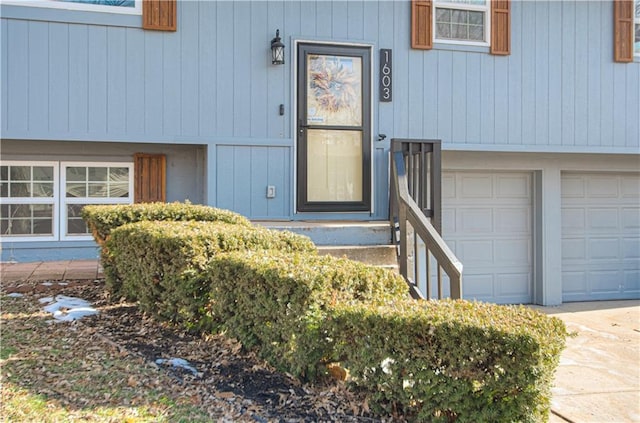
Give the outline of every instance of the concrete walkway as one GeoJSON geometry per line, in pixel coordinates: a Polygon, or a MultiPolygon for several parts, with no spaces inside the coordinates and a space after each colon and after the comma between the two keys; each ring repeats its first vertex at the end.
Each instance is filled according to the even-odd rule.
{"type": "MultiPolygon", "coordinates": [[[[562,319],[570,332],[576,335],[567,340],[567,347],[562,354],[553,389],[552,410],[549,421],[553,423],[570,422],[576,423],[625,422],[640,422],[640,300],[569,303],[556,307],[531,306],[540,311],[562,319]]],[[[93,279],[102,278],[102,270],[97,260],[74,260],[72,261],[24,263],[0,263],[0,282],[5,283],[23,281],[44,281],[93,279]]]]}

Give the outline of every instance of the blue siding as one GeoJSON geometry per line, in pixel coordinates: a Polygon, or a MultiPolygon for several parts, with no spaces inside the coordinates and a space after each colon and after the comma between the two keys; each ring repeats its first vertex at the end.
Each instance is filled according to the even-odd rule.
{"type": "Polygon", "coordinates": [[[640,63],[618,64],[612,62],[612,2],[556,1],[512,1],[512,55],[492,56],[484,49],[438,45],[431,51],[410,50],[410,2],[357,0],[341,1],[281,0],[277,1],[179,1],[178,32],[141,31],[129,16],[120,19],[95,14],[3,5],[1,22],[2,138],[11,139],[71,140],[198,144],[208,146],[216,160],[209,164],[208,176],[218,195],[210,203],[237,205],[246,200],[247,213],[263,216],[290,216],[293,210],[294,76],[295,40],[308,40],[370,43],[373,47],[373,135],[377,218],[386,216],[381,200],[386,194],[386,143],[375,142],[378,132],[390,137],[440,138],[448,149],[631,153],[640,150],[640,63]],[[393,103],[377,102],[378,48],[393,48],[393,103]],[[279,28],[286,47],[286,65],[271,66],[269,44],[279,28]],[[278,179],[278,199],[266,201],[264,179],[278,179]],[[249,179],[248,162],[259,166],[249,179]],[[279,105],[284,104],[285,116],[278,115],[279,105]]]}

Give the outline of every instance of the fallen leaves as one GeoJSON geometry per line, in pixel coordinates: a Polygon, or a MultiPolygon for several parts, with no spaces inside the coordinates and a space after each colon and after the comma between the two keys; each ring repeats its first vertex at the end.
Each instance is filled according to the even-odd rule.
{"type": "Polygon", "coordinates": [[[320,385],[303,385],[297,380],[275,370],[250,352],[244,352],[240,343],[221,335],[195,336],[142,315],[133,303],[109,303],[103,285],[92,281],[82,284],[76,282],[65,285],[55,284],[56,293],[85,299],[100,311],[98,315],[85,317],[78,321],[49,324],[52,315],[43,312],[38,300],[51,293],[39,289],[25,290],[24,297],[3,298],[2,321],[2,349],[12,352],[0,362],[0,369],[3,378],[2,397],[12,421],[53,421],[81,419],[96,421],[229,421],[237,422],[381,421],[372,417],[364,399],[347,390],[343,383],[320,385]],[[186,360],[196,370],[165,364],[178,358],[186,360]],[[40,407],[24,405],[44,401],[46,412],[40,407]],[[31,399],[25,402],[24,395],[29,395],[31,399]]]}

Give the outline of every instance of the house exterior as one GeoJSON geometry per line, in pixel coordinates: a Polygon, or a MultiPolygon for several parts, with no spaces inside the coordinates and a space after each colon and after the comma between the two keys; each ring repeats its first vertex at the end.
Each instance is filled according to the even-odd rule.
{"type": "Polygon", "coordinates": [[[0,195],[1,261],[24,261],[97,257],[97,249],[78,214],[83,205],[158,200],[200,203],[231,209],[257,220],[384,220],[388,219],[388,155],[391,138],[442,139],[443,236],[464,265],[464,297],[504,303],[558,304],[565,301],[640,298],[640,7],[637,0],[563,1],[318,0],[254,1],[107,1],[102,5],[45,0],[2,0],[0,5],[1,95],[0,195]],[[284,47],[284,64],[272,64],[271,44],[277,33],[284,47]]]}

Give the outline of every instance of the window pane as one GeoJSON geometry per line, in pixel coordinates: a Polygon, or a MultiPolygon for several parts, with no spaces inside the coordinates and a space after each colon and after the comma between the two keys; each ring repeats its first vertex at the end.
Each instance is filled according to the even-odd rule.
{"type": "Polygon", "coordinates": [[[484,31],[482,26],[472,26],[474,25],[468,27],[469,33],[469,39],[472,40],[479,41],[483,41],[484,39],[484,31]]]}
{"type": "Polygon", "coordinates": [[[106,181],[107,179],[107,168],[103,167],[90,167],[89,170],[89,176],[88,180],[96,182],[101,181],[106,181]]]}
{"type": "Polygon", "coordinates": [[[454,23],[466,23],[468,19],[468,12],[459,10],[453,10],[451,14],[451,22],[454,23]]]}
{"type": "Polygon", "coordinates": [[[439,22],[450,22],[451,20],[451,10],[449,9],[437,8],[436,11],[436,21],[439,22]]]}
{"type": "Polygon", "coordinates": [[[8,166],[0,166],[0,181],[7,181],[8,179],[8,166]]]}
{"type": "Polygon", "coordinates": [[[88,190],[88,196],[91,197],[107,197],[108,193],[108,188],[106,184],[96,183],[89,183],[88,190]]]}
{"type": "Polygon", "coordinates": [[[34,166],[33,169],[33,181],[53,181],[53,167],[49,166],[34,166]]]}
{"type": "Polygon", "coordinates": [[[33,234],[44,235],[53,233],[52,224],[52,219],[33,219],[33,234]]]}
{"type": "Polygon", "coordinates": [[[13,197],[30,197],[30,183],[18,183],[12,182],[10,185],[10,196],[13,197]]]}
{"type": "Polygon", "coordinates": [[[483,25],[484,23],[484,13],[480,12],[469,12],[468,15],[468,20],[469,24],[476,25],[483,25]]]}
{"type": "Polygon", "coordinates": [[[33,183],[33,197],[53,197],[53,193],[54,191],[53,187],[53,183],[33,183]]]}
{"type": "Polygon", "coordinates": [[[1,197],[5,198],[8,197],[8,183],[4,182],[0,183],[0,197],[1,197]]]}
{"type": "Polygon", "coordinates": [[[129,183],[123,184],[120,183],[116,184],[115,183],[110,185],[109,193],[109,197],[114,198],[124,198],[129,197],[129,183]]]}
{"type": "Polygon", "coordinates": [[[437,2],[440,3],[461,4],[480,6],[486,5],[486,0],[443,0],[437,2]]]}
{"type": "Polygon", "coordinates": [[[0,218],[7,218],[9,215],[9,205],[5,204],[0,204],[0,218]]]}
{"type": "Polygon", "coordinates": [[[88,233],[88,229],[84,221],[81,216],[81,212],[84,205],[82,204],[74,204],[70,205],[67,205],[67,235],[83,235],[88,233]]]}
{"type": "Polygon", "coordinates": [[[116,167],[114,168],[110,168],[109,171],[109,179],[110,181],[119,182],[128,182],[129,180],[129,168],[116,167]]]}
{"type": "Polygon", "coordinates": [[[436,27],[437,32],[436,33],[437,38],[445,38],[447,39],[452,38],[450,24],[448,23],[438,23],[436,27]]]}
{"type": "Polygon", "coordinates": [[[83,184],[73,183],[67,183],[66,190],[66,196],[67,198],[72,197],[86,197],[86,184],[82,183],[83,184]]]}
{"type": "Polygon", "coordinates": [[[84,167],[67,167],[66,170],[66,177],[67,181],[86,181],[87,177],[86,173],[87,169],[84,167]]]}
{"type": "Polygon", "coordinates": [[[10,179],[13,181],[27,181],[31,180],[31,167],[27,166],[10,166],[10,179]]]}
{"type": "Polygon", "coordinates": [[[0,228],[3,235],[53,235],[53,205],[49,204],[35,205],[24,204],[26,205],[10,204],[4,205],[1,209],[0,228]]]}
{"type": "Polygon", "coordinates": [[[452,37],[450,38],[459,39],[468,39],[467,28],[467,26],[458,24],[453,24],[451,25],[452,31],[452,37]]]}

